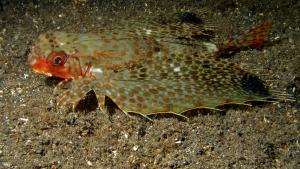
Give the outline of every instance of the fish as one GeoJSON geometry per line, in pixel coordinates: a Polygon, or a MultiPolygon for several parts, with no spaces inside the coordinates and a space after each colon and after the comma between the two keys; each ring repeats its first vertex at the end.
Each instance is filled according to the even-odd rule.
{"type": "Polygon", "coordinates": [[[57,106],[62,107],[70,106],[74,109],[90,90],[95,93],[100,109],[105,109],[105,97],[109,98],[125,113],[136,113],[146,117],[161,113],[169,113],[185,117],[184,112],[195,109],[206,109],[219,110],[218,107],[229,104],[240,104],[245,105],[252,101],[265,101],[278,99],[281,95],[273,92],[258,77],[238,64],[231,62],[227,56],[234,52],[249,48],[261,49],[267,40],[268,34],[271,27],[271,23],[263,23],[244,32],[240,35],[217,44],[196,37],[207,36],[206,31],[212,31],[211,27],[207,27],[188,22],[164,23],[151,22],[147,23],[140,22],[133,24],[129,24],[128,28],[105,29],[92,33],[47,32],[39,36],[28,57],[28,62],[32,70],[40,74],[66,79],[60,84],[69,83],[69,89],[57,92],[57,106]]]}

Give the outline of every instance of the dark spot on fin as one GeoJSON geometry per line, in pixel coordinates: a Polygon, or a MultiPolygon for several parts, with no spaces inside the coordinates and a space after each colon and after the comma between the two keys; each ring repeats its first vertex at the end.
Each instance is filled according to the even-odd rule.
{"type": "Polygon", "coordinates": [[[110,98],[107,96],[105,96],[105,101],[104,105],[107,109],[107,111],[109,114],[111,116],[116,113],[116,109],[119,109],[117,104],[110,98]]]}
{"type": "Polygon", "coordinates": [[[256,76],[251,74],[245,74],[241,80],[242,87],[245,91],[261,96],[270,96],[270,94],[268,90],[264,85],[262,81],[256,76]]]}
{"type": "Polygon", "coordinates": [[[196,24],[201,24],[205,23],[203,21],[203,19],[202,19],[194,13],[190,12],[178,12],[180,13],[175,13],[175,17],[177,17],[181,23],[182,22],[196,24]]]}
{"type": "Polygon", "coordinates": [[[90,90],[84,97],[84,98],[80,100],[75,108],[75,111],[84,111],[89,112],[96,109],[98,106],[98,102],[97,97],[94,91],[95,90],[90,90]]]}
{"type": "Polygon", "coordinates": [[[49,86],[55,86],[59,84],[60,82],[64,80],[64,79],[57,77],[51,76],[53,77],[48,77],[45,79],[45,83],[49,86]]]}

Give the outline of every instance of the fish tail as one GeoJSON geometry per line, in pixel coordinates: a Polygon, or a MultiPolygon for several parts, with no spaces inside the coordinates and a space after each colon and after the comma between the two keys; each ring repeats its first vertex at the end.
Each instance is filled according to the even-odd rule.
{"type": "Polygon", "coordinates": [[[246,48],[250,48],[261,49],[264,45],[267,40],[269,29],[270,31],[271,25],[270,23],[263,23],[250,29],[244,32],[239,36],[236,38],[230,38],[221,44],[219,48],[219,55],[228,54],[242,50],[246,48]]]}

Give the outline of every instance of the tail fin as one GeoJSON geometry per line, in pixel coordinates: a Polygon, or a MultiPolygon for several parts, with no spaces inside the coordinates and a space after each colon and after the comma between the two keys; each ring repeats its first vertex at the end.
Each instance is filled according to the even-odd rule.
{"type": "Polygon", "coordinates": [[[219,50],[218,55],[219,57],[225,55],[232,54],[230,53],[236,52],[249,47],[258,49],[262,48],[262,47],[267,39],[268,33],[271,27],[271,24],[269,23],[264,23],[257,26],[250,29],[251,30],[246,31],[236,38],[231,38],[227,40],[219,46],[219,50]]]}

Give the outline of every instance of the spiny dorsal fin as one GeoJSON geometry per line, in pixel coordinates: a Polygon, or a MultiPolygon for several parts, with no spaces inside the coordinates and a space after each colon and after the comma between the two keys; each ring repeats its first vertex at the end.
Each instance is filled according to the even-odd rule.
{"type": "Polygon", "coordinates": [[[121,35],[125,38],[130,38],[137,34],[140,36],[151,37],[158,41],[162,41],[166,42],[183,44],[190,45],[194,45],[200,43],[199,39],[205,40],[209,39],[213,37],[214,33],[215,26],[211,22],[207,21],[200,16],[194,13],[188,12],[179,12],[168,17],[170,18],[159,16],[156,18],[153,17],[140,19],[136,19],[128,22],[122,23],[109,29],[99,28],[99,34],[106,34],[121,35]]]}

